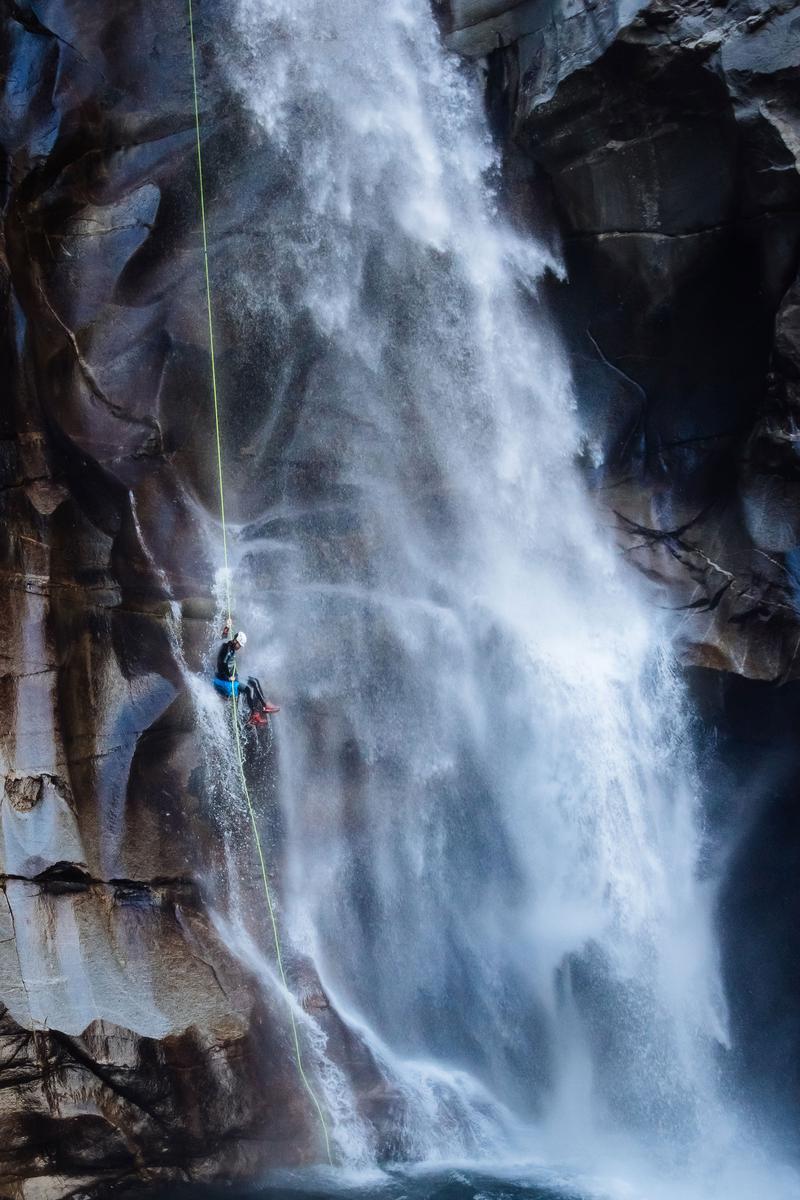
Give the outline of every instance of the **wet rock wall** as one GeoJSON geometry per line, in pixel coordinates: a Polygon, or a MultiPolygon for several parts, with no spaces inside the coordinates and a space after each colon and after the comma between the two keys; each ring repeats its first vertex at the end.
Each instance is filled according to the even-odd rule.
{"type": "Polygon", "coordinates": [[[765,679],[791,679],[797,675],[796,557],[800,536],[800,476],[797,458],[797,382],[800,363],[797,305],[800,223],[798,72],[800,65],[800,8],[791,0],[651,0],[522,0],[453,0],[439,8],[447,42],[454,50],[484,62],[488,103],[505,150],[510,204],[523,218],[533,203],[549,214],[558,231],[569,281],[551,295],[570,354],[587,436],[586,462],[599,496],[617,516],[622,546],[655,584],[657,601],[686,611],[681,624],[687,661],[765,679]]]}
{"type": "MultiPolygon", "coordinates": [[[[0,1196],[112,1195],[157,1179],[250,1178],[273,1156],[315,1157],[317,1137],[301,1099],[274,1003],[225,943],[209,911],[224,865],[223,795],[215,783],[188,685],[203,663],[213,636],[209,529],[215,485],[186,7],[129,2],[108,6],[54,1],[0,5],[0,309],[0,587],[4,616],[0,640],[0,1040],[0,1196]]],[[[258,883],[245,855],[241,866],[245,898],[258,883]]],[[[218,334],[223,359],[231,339],[222,308],[218,334]]],[[[244,815],[225,812],[229,842],[244,815]]],[[[210,210],[215,209],[214,158],[210,153],[210,210]]],[[[214,230],[213,256],[223,235],[214,230]]]]}

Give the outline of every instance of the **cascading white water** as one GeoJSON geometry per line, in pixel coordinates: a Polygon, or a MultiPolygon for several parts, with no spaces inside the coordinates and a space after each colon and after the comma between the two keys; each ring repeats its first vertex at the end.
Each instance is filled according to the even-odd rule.
{"type": "MultiPolygon", "coordinates": [[[[687,1157],[725,1132],[714,1076],[714,1046],[726,1042],[707,895],[698,882],[699,820],[683,698],[661,632],[588,503],[574,460],[580,443],[567,368],[536,301],[536,279],[556,265],[536,242],[515,232],[499,214],[491,184],[496,165],[476,83],[442,49],[427,0],[239,0],[229,68],[251,116],[253,145],[266,164],[262,238],[232,284],[244,299],[243,327],[269,330],[269,349],[250,401],[259,423],[248,447],[247,470],[265,496],[263,514],[242,528],[235,547],[239,616],[261,652],[260,672],[286,705],[279,719],[280,795],[285,814],[284,914],[293,942],[311,956],[336,1003],[373,1037],[380,1056],[418,1098],[440,1078],[463,1099],[463,1114],[480,1113],[489,1098],[531,1132],[531,1144],[566,1156],[626,1134],[660,1154],[687,1157]]],[[[503,1121],[454,1127],[450,1101],[423,1112],[426,1134],[406,1132],[405,1154],[503,1154],[503,1121]]]]}

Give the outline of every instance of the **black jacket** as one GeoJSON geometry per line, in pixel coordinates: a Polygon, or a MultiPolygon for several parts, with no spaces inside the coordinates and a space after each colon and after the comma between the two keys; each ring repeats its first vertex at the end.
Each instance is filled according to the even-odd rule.
{"type": "Polygon", "coordinates": [[[216,677],[223,680],[232,680],[237,676],[234,645],[233,641],[227,641],[222,644],[218,654],[216,672],[216,677]]]}

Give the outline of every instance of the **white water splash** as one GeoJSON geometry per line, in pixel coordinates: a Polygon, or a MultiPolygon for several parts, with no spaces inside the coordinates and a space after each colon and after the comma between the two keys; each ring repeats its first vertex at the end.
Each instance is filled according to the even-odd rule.
{"type": "MultiPolygon", "coordinates": [[[[573,459],[581,446],[567,369],[535,297],[537,278],[558,266],[544,249],[507,227],[490,186],[497,165],[475,85],[441,47],[426,0],[238,0],[238,46],[228,65],[253,118],[252,151],[264,164],[263,232],[232,284],[244,299],[243,329],[269,331],[261,379],[249,400],[261,424],[248,444],[248,491],[260,489],[263,513],[235,535],[230,551],[249,653],[285,705],[280,721],[280,785],[287,839],[282,865],[284,910],[293,945],[312,957],[326,986],[357,1019],[390,1073],[405,1082],[416,1127],[397,1132],[404,1153],[428,1159],[470,1139],[475,1156],[498,1157],[497,1125],[485,1128],[486,1096],[542,1149],[592,1159],[620,1138],[661,1163],[713,1158],[737,1137],[716,1085],[715,1052],[728,1041],[712,931],[710,889],[699,886],[700,823],[683,697],[663,635],[591,512],[573,459]]],[[[362,1162],[370,1144],[319,1045],[316,1056],[346,1158],[362,1162]]]]}

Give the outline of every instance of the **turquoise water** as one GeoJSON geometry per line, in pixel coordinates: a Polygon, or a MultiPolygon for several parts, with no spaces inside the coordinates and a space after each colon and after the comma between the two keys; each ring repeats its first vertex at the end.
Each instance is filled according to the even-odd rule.
{"type": "Polygon", "coordinates": [[[345,1186],[332,1191],[323,1184],[295,1189],[285,1183],[276,1183],[259,1190],[255,1195],[260,1200],[329,1200],[332,1196],[339,1200],[403,1200],[583,1200],[576,1192],[569,1193],[529,1183],[518,1183],[454,1171],[442,1175],[412,1178],[405,1176],[365,1182],[359,1185],[345,1186]]]}
{"type": "Polygon", "coordinates": [[[317,1167],[273,1172],[264,1177],[260,1185],[247,1190],[234,1187],[176,1187],[164,1189],[158,1200],[800,1200],[800,1177],[795,1166],[774,1161],[766,1145],[758,1159],[734,1161],[731,1156],[693,1175],[676,1174],[652,1162],[614,1160],[598,1173],[566,1167],[547,1167],[538,1162],[512,1165],[486,1164],[482,1168],[461,1163],[419,1166],[407,1165],[357,1171],[317,1167]]]}
{"type": "Polygon", "coordinates": [[[451,1169],[435,1173],[375,1172],[363,1177],[346,1177],[332,1178],[325,1173],[307,1171],[283,1172],[268,1179],[258,1188],[246,1191],[207,1189],[184,1189],[165,1192],[160,1200],[495,1200],[586,1200],[587,1194],[549,1184],[499,1178],[467,1170],[451,1169]]]}
{"type": "Polygon", "coordinates": [[[467,1164],[404,1166],[358,1171],[344,1169],[308,1168],[271,1173],[250,1190],[233,1187],[176,1187],[164,1189],[158,1200],[800,1200],[800,1176],[797,1167],[775,1161],[765,1145],[759,1161],[720,1160],[714,1170],[709,1168],[691,1177],[656,1168],[654,1163],[615,1162],[599,1173],[533,1164],[471,1166],[467,1164]]]}

